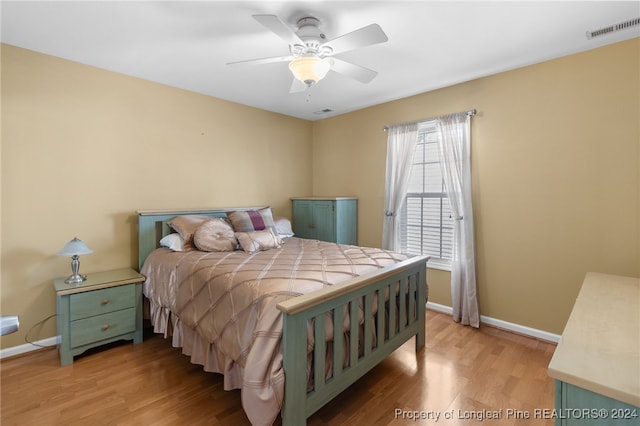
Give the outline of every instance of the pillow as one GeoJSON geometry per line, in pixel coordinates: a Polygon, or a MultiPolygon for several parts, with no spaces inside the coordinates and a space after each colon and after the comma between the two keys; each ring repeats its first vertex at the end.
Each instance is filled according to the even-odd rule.
{"type": "Polygon", "coordinates": [[[184,241],[180,234],[176,233],[172,233],[167,235],[161,239],[159,243],[161,247],[166,247],[174,251],[184,251],[184,241]]]}
{"type": "Polygon", "coordinates": [[[235,211],[227,212],[227,216],[235,232],[250,232],[264,230],[268,228],[275,229],[271,208],[265,208],[257,210],[235,211]]]}
{"type": "Polygon", "coordinates": [[[271,228],[259,231],[247,232],[236,232],[235,235],[243,250],[248,253],[252,253],[281,247],[282,241],[274,232],[271,228]]]}
{"type": "Polygon", "coordinates": [[[282,238],[286,238],[294,236],[291,223],[289,219],[282,217],[274,217],[274,223],[277,235],[282,238]]]}
{"type": "Polygon", "coordinates": [[[230,224],[225,220],[221,218],[212,218],[199,225],[194,234],[193,240],[195,245],[198,250],[210,252],[234,251],[238,244],[234,231],[230,224]]]}
{"type": "Polygon", "coordinates": [[[212,218],[211,217],[202,215],[184,215],[182,216],[177,216],[169,220],[167,224],[177,232],[178,232],[184,241],[184,252],[196,249],[193,243],[193,236],[197,228],[204,222],[212,218]]]}

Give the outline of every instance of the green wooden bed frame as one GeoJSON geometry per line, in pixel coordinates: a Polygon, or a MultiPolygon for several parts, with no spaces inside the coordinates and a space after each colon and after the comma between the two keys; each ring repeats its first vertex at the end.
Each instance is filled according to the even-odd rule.
{"type": "MultiPolygon", "coordinates": [[[[277,305],[282,312],[284,321],[282,342],[283,364],[286,378],[283,408],[281,412],[282,422],[284,426],[305,425],[307,418],[365,374],[407,341],[415,336],[416,352],[425,346],[425,315],[428,290],[426,274],[427,255],[409,259],[375,272],[357,277],[336,285],[288,300],[277,305]],[[348,347],[344,347],[343,339],[333,339],[333,374],[325,380],[325,317],[332,318],[333,324],[343,324],[343,306],[348,305],[350,319],[358,319],[358,303],[364,301],[364,324],[358,324],[357,320],[352,320],[349,326],[350,339],[348,347]],[[314,388],[307,392],[307,324],[314,318],[314,337],[315,343],[313,355],[314,388]],[[389,299],[399,302],[385,304],[385,297],[377,297],[377,314],[372,314],[374,296],[389,293],[389,299]],[[342,361],[345,354],[349,354],[349,364],[344,367],[342,361]],[[358,341],[364,342],[364,346],[359,348],[358,341]]],[[[226,212],[232,210],[248,210],[243,209],[219,209],[144,211],[138,211],[139,251],[139,263],[140,269],[149,253],[158,247],[160,239],[172,231],[165,222],[178,215],[195,214],[226,218],[226,212]]]]}

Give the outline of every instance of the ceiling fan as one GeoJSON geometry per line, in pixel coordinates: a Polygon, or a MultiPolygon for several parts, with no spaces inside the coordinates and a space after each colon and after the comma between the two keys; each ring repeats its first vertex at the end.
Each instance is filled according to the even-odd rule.
{"type": "Polygon", "coordinates": [[[297,30],[293,30],[275,15],[253,15],[253,18],[277,35],[289,44],[289,55],[285,56],[271,57],[240,61],[228,63],[228,65],[255,64],[263,64],[277,62],[289,62],[289,68],[294,76],[290,91],[291,93],[303,91],[313,85],[326,76],[329,69],[364,83],[368,83],[377,75],[376,71],[361,66],[335,57],[334,55],[353,50],[359,48],[389,41],[386,35],[378,24],[371,24],[328,41],[325,35],[319,28],[320,22],[317,18],[309,16],[299,19],[296,24],[297,30]]]}

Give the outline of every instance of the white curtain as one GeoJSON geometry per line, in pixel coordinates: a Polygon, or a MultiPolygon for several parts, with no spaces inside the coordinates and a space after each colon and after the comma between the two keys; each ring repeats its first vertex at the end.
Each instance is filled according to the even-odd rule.
{"type": "Polygon", "coordinates": [[[401,234],[399,213],[403,204],[409,180],[411,166],[418,135],[418,127],[417,123],[394,125],[388,131],[386,171],[384,208],[385,212],[383,228],[382,248],[401,252],[401,234]]]}
{"type": "Polygon", "coordinates": [[[451,284],[453,311],[453,319],[461,324],[479,327],[479,313],[476,292],[475,256],[473,214],[471,194],[470,153],[470,118],[465,112],[441,116],[437,121],[438,141],[443,176],[454,220],[453,252],[452,257],[451,284]]]}

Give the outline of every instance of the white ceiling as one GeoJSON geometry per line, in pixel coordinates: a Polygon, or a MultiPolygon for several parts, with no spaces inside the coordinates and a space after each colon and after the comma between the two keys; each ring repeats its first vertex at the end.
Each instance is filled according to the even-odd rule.
{"type": "Polygon", "coordinates": [[[315,120],[355,110],[531,64],[640,36],[640,26],[588,40],[586,32],[640,17],[640,1],[604,2],[551,1],[547,2],[425,1],[196,1],[192,2],[178,1],[3,1],[1,5],[1,36],[4,43],[160,83],[304,119],[315,120]],[[231,67],[228,62],[289,54],[287,44],[251,17],[255,14],[274,14],[293,27],[298,18],[311,15],[320,20],[328,40],[372,23],[378,23],[389,37],[388,42],[340,54],[341,58],[378,71],[377,78],[365,85],[332,71],[309,92],[289,94],[292,77],[285,62],[251,66],[231,67]],[[330,113],[318,114],[322,109],[332,109],[330,113]]]}

